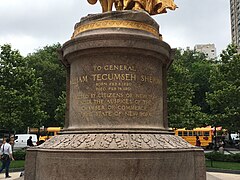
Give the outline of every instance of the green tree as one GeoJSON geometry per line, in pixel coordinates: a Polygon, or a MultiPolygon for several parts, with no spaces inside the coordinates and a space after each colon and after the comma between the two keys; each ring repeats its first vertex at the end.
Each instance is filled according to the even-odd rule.
{"type": "Polygon", "coordinates": [[[63,127],[64,125],[65,120],[66,104],[66,91],[63,91],[61,96],[59,96],[58,101],[58,105],[56,110],[55,111],[55,119],[56,119],[60,122],[60,126],[63,127]]]}
{"type": "Polygon", "coordinates": [[[195,83],[194,93],[193,104],[198,106],[201,107],[201,111],[205,113],[209,114],[211,113],[210,108],[206,100],[206,95],[210,90],[210,83],[209,78],[210,80],[210,74],[214,67],[215,62],[214,62],[207,60],[208,61],[203,60],[203,61],[196,62],[192,64],[190,72],[191,74],[191,81],[194,85],[195,83]]]}
{"type": "Polygon", "coordinates": [[[239,130],[240,124],[240,79],[239,80],[240,74],[240,55],[237,51],[236,47],[233,45],[229,45],[226,50],[224,50],[220,56],[221,58],[220,62],[216,65],[215,70],[211,72],[210,83],[211,91],[207,95],[207,100],[211,108],[213,115],[213,123],[219,126],[222,126],[230,131],[234,131],[239,130]]]}
{"type": "Polygon", "coordinates": [[[29,126],[37,125],[40,126],[46,117],[44,111],[42,111],[42,105],[39,100],[40,95],[42,87],[42,83],[41,78],[37,78],[35,75],[35,70],[29,67],[24,59],[17,50],[12,50],[10,45],[4,45],[0,47],[0,104],[0,128],[5,129],[14,130],[18,132],[25,132],[29,126]]]}
{"type": "Polygon", "coordinates": [[[58,102],[59,104],[58,98],[62,95],[62,91],[65,91],[66,81],[66,72],[63,66],[60,62],[58,56],[58,49],[61,48],[60,44],[55,44],[51,46],[47,46],[41,49],[40,49],[33,53],[28,55],[26,58],[28,61],[30,66],[36,70],[37,77],[41,77],[43,81],[43,92],[41,96],[41,102],[45,104],[44,107],[44,111],[47,112],[48,118],[46,122],[45,121],[44,126],[59,126],[62,124],[62,120],[56,119],[54,118],[61,118],[57,116],[56,116],[55,112],[59,105],[58,102]]]}
{"type": "Polygon", "coordinates": [[[209,92],[210,88],[210,81],[209,83],[210,74],[216,63],[216,59],[207,59],[206,55],[205,54],[190,50],[185,50],[187,51],[184,51],[180,54],[178,54],[176,59],[180,64],[188,69],[190,78],[189,81],[195,86],[193,87],[194,95],[192,102],[193,104],[198,106],[201,107],[201,111],[208,114],[210,113],[210,109],[208,104],[206,101],[206,93],[209,92]]]}
{"type": "Polygon", "coordinates": [[[207,116],[201,111],[201,107],[192,103],[195,96],[195,89],[197,85],[192,82],[192,75],[190,70],[191,65],[194,61],[190,57],[195,58],[193,51],[188,50],[183,52],[183,54],[180,50],[176,50],[175,60],[169,70],[168,81],[168,104],[169,122],[169,126],[175,128],[182,128],[184,127],[190,129],[200,126],[204,125],[207,116]],[[188,62],[188,58],[190,58],[189,60],[188,62]]]}

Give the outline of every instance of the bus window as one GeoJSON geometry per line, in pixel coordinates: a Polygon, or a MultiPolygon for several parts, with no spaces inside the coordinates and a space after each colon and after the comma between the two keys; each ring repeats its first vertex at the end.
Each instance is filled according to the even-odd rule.
{"type": "Polygon", "coordinates": [[[183,134],[183,136],[188,136],[188,132],[186,131],[184,131],[183,134]]]}
{"type": "Polygon", "coordinates": [[[197,132],[198,136],[202,136],[202,132],[200,131],[197,132]]]}
{"type": "Polygon", "coordinates": [[[193,131],[189,131],[189,136],[193,136],[193,131]]]}
{"type": "Polygon", "coordinates": [[[209,131],[204,131],[204,136],[209,136],[209,134],[210,136],[209,131]]]}
{"type": "Polygon", "coordinates": [[[193,132],[194,136],[197,136],[197,131],[195,131],[193,132]]]}
{"type": "Polygon", "coordinates": [[[182,131],[178,131],[178,136],[182,136],[182,131]]]}

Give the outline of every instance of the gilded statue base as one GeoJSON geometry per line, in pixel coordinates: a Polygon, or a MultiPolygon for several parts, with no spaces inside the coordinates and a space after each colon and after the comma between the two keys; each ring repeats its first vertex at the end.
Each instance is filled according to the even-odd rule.
{"type": "MultiPolygon", "coordinates": [[[[146,20],[146,18],[150,16],[145,12],[143,10],[140,14],[138,11],[131,11],[125,10],[127,11],[123,11],[107,12],[102,14],[90,15],[83,18],[82,18],[80,22],[75,25],[74,34],[73,32],[72,39],[81,36],[86,35],[84,34],[88,32],[93,33],[91,31],[95,30],[97,34],[97,30],[101,31],[101,34],[105,32],[102,31],[105,30],[111,29],[112,33],[115,30],[119,30],[130,29],[134,31],[135,30],[139,32],[144,31],[143,35],[147,33],[154,36],[159,39],[162,39],[161,34],[159,34],[159,25],[152,19],[150,19],[146,20]]],[[[132,31],[128,31],[129,34],[132,31]]]]}

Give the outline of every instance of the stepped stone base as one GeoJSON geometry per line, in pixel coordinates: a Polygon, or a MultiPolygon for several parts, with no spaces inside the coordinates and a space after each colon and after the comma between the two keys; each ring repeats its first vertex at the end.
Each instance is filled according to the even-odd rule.
{"type": "Polygon", "coordinates": [[[74,134],[70,135],[60,135],[51,139],[38,148],[34,148],[28,149],[26,164],[25,180],[93,180],[160,180],[201,180],[206,179],[205,167],[203,150],[199,148],[192,146],[179,137],[173,135],[155,134],[81,134],[74,134]],[[125,146],[117,144],[119,138],[124,136],[127,139],[124,141],[125,146]]]}

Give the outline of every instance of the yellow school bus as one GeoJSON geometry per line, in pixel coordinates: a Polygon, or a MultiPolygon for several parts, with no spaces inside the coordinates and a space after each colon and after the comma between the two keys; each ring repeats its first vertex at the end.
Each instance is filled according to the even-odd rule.
{"type": "Polygon", "coordinates": [[[41,134],[39,137],[39,142],[41,142],[41,143],[46,141],[46,140],[51,138],[52,137],[56,135],[60,132],[61,128],[62,127],[49,127],[45,129],[43,133],[42,131],[41,134]]]}
{"type": "Polygon", "coordinates": [[[176,129],[174,134],[180,136],[188,142],[193,145],[196,145],[196,136],[200,136],[199,137],[201,144],[202,147],[211,148],[212,148],[213,144],[213,130],[210,126],[208,127],[199,128],[195,128],[192,130],[186,130],[185,128],[181,129],[176,129]]]}

